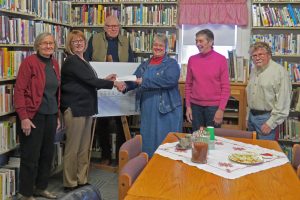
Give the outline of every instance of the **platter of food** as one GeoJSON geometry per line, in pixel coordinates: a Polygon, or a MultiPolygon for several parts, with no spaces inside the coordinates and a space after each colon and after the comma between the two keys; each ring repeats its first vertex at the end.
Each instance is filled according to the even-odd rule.
{"type": "Polygon", "coordinates": [[[238,153],[233,153],[229,155],[228,159],[237,163],[250,165],[254,165],[263,163],[264,160],[263,160],[262,156],[259,155],[255,153],[249,152],[242,152],[238,153]]]}

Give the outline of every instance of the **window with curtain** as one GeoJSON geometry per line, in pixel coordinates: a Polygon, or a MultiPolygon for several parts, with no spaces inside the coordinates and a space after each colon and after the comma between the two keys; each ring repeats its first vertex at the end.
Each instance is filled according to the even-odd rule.
{"type": "Polygon", "coordinates": [[[192,25],[182,25],[181,28],[181,35],[180,44],[181,48],[179,58],[180,58],[179,62],[185,65],[188,61],[189,57],[195,54],[199,53],[195,43],[195,36],[197,32],[203,29],[210,29],[214,34],[214,50],[223,55],[227,58],[228,56],[228,50],[231,50],[236,48],[236,38],[237,26],[235,25],[228,25],[212,24],[209,24],[205,25],[200,25],[196,26],[192,25]]]}
{"type": "Polygon", "coordinates": [[[186,24],[196,25],[201,24],[232,24],[237,25],[244,26],[248,24],[248,13],[247,0],[180,0],[179,5],[179,25],[186,24]]]}

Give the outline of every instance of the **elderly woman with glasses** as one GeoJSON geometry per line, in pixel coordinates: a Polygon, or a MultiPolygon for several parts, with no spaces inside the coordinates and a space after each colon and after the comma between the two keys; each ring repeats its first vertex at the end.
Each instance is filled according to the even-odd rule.
{"type": "Polygon", "coordinates": [[[54,149],[54,137],[57,129],[60,125],[58,116],[59,110],[60,94],[59,87],[60,83],[59,68],[58,62],[52,56],[56,47],[56,43],[52,34],[48,33],[42,33],[35,38],[34,47],[37,53],[28,57],[21,63],[17,77],[14,92],[15,107],[19,120],[17,121],[18,133],[20,137],[21,163],[20,164],[20,188],[19,192],[23,195],[22,199],[27,200],[34,200],[33,194],[47,198],[54,199],[57,197],[46,190],[48,184],[48,180],[54,149]]]}
{"type": "Polygon", "coordinates": [[[143,141],[143,151],[147,152],[149,156],[152,156],[154,152],[164,139],[169,132],[181,132],[182,128],[182,104],[178,86],[178,82],[180,74],[180,69],[177,61],[167,56],[168,40],[166,36],[162,34],[156,34],[153,39],[152,50],[153,54],[152,58],[140,65],[135,72],[137,79],[135,83],[131,82],[127,82],[127,91],[136,88],[136,102],[141,114],[141,123],[140,130],[143,141]]]}
{"type": "Polygon", "coordinates": [[[61,87],[61,110],[63,114],[66,128],[66,138],[64,156],[63,178],[65,190],[69,191],[81,186],[87,184],[87,178],[89,162],[89,148],[91,137],[92,115],[97,114],[98,112],[97,95],[97,89],[112,89],[114,86],[121,90],[125,83],[115,81],[116,75],[112,74],[104,79],[99,79],[96,73],[90,64],[84,59],[83,54],[86,48],[86,39],[83,33],[77,30],[72,30],[67,37],[66,49],[70,56],[68,56],[63,65],[61,71],[62,82],[61,87]]]}

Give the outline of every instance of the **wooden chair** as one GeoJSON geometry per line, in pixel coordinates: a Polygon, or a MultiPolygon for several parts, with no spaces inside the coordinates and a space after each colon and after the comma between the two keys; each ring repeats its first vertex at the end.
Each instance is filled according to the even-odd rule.
{"type": "Polygon", "coordinates": [[[231,129],[219,128],[215,128],[214,131],[215,129],[215,134],[216,136],[227,137],[232,137],[243,138],[256,139],[256,132],[254,131],[247,131],[231,129]]]}
{"type": "Polygon", "coordinates": [[[148,155],[147,154],[142,152],[142,136],[140,135],[136,135],[135,137],[128,140],[121,145],[119,152],[119,172],[127,162],[131,159],[141,154],[146,154],[144,155],[148,157],[148,155]]]}
{"type": "Polygon", "coordinates": [[[292,154],[292,165],[296,171],[299,178],[300,178],[300,144],[295,144],[293,145],[292,154]]]}
{"type": "Polygon", "coordinates": [[[127,193],[127,192],[135,181],[148,162],[148,156],[144,154],[141,154],[136,157],[128,161],[125,165],[120,171],[119,176],[119,187],[118,185],[119,191],[119,200],[123,200],[125,197],[127,193]]]}

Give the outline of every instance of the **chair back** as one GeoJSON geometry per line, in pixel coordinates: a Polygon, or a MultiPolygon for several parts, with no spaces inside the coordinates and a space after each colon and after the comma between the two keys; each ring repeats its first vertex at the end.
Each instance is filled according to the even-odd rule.
{"type": "Polygon", "coordinates": [[[125,165],[121,170],[119,174],[119,187],[118,185],[119,191],[119,200],[123,200],[125,197],[127,193],[127,192],[135,181],[148,162],[148,156],[145,154],[141,154],[136,157],[128,161],[125,165]]]}
{"type": "Polygon", "coordinates": [[[292,165],[296,171],[299,178],[300,178],[300,144],[295,144],[293,145],[292,154],[292,165]]]}
{"type": "Polygon", "coordinates": [[[140,135],[136,135],[135,137],[128,140],[122,144],[119,150],[119,172],[127,162],[131,159],[139,155],[142,151],[142,136],[140,135]]]}
{"type": "Polygon", "coordinates": [[[215,134],[216,136],[227,137],[234,137],[241,138],[256,139],[256,132],[254,131],[250,131],[238,130],[232,129],[218,128],[213,129],[215,130],[215,134]]]}

